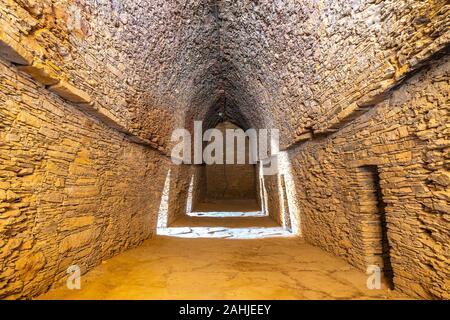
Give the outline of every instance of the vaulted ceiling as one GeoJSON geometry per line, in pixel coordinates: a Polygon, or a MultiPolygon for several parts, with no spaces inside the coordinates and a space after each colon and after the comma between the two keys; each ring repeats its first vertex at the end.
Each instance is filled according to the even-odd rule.
{"type": "MultiPolygon", "coordinates": [[[[169,140],[172,129],[182,127],[191,128],[194,120],[204,120],[205,127],[212,127],[222,120],[219,114],[245,128],[279,128],[283,145],[293,144],[307,132],[323,132],[336,124],[337,115],[347,114],[347,107],[360,103],[363,98],[388,89],[403,78],[412,67],[418,64],[415,57],[421,52],[433,51],[434,41],[446,33],[449,17],[447,0],[421,1],[399,0],[192,0],[82,0],[45,0],[38,2],[18,0],[38,19],[45,20],[45,8],[52,8],[48,17],[58,16],[58,6],[70,11],[73,5],[82,8],[84,37],[80,39],[68,36],[73,55],[68,57],[62,49],[59,55],[74,80],[83,77],[89,80],[93,95],[98,95],[103,105],[117,116],[127,119],[130,126],[148,136],[164,141],[169,140]]],[[[57,36],[60,30],[52,25],[53,34],[57,36]]]]}

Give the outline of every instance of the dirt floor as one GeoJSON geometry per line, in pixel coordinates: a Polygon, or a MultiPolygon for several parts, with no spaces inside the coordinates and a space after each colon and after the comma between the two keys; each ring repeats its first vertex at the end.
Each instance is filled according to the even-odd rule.
{"type": "Polygon", "coordinates": [[[69,290],[64,287],[56,288],[38,299],[397,299],[403,297],[397,293],[386,289],[376,290],[368,290],[366,285],[367,275],[351,266],[343,260],[308,244],[279,227],[267,217],[235,212],[218,217],[210,214],[196,213],[194,217],[187,217],[178,221],[170,228],[159,230],[159,235],[146,242],[140,247],[121,254],[105,262],[83,276],[81,290],[69,290]]]}

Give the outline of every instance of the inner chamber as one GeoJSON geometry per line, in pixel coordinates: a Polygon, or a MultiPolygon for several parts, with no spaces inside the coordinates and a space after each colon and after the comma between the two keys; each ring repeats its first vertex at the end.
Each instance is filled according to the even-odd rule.
{"type": "MultiPolygon", "coordinates": [[[[222,163],[207,164],[203,164],[198,171],[201,178],[196,180],[198,184],[203,184],[203,186],[196,186],[196,189],[201,190],[197,203],[193,203],[192,212],[232,212],[261,211],[261,201],[262,195],[258,194],[259,189],[257,185],[258,177],[257,165],[250,162],[250,157],[249,138],[245,137],[245,164],[238,164],[239,151],[238,148],[238,140],[234,138],[234,142],[227,140],[227,131],[232,132],[243,129],[229,121],[225,121],[218,124],[215,128],[221,132],[224,138],[222,142],[223,158],[222,163]],[[234,145],[234,158],[232,164],[227,163],[227,156],[231,159],[230,150],[227,150],[227,143],[234,145]]],[[[213,140],[206,144],[209,145],[216,142],[213,140]]],[[[217,157],[220,155],[213,153],[212,156],[217,157]]]]}

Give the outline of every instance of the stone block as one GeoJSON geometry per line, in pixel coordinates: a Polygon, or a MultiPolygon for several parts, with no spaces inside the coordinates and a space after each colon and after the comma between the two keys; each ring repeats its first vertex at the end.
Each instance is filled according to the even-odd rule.
{"type": "Polygon", "coordinates": [[[48,128],[44,126],[42,126],[39,131],[39,133],[49,138],[54,139],[58,138],[59,137],[59,133],[56,131],[48,128]]]}
{"type": "Polygon", "coordinates": [[[7,199],[7,195],[5,190],[0,189],[0,202],[3,201],[5,201],[7,199]]]}
{"type": "Polygon", "coordinates": [[[69,172],[71,175],[82,176],[94,176],[94,178],[97,174],[97,173],[96,169],[89,166],[87,166],[76,164],[71,164],[69,167],[69,172]]]}
{"type": "Polygon", "coordinates": [[[94,197],[98,195],[100,191],[98,187],[96,186],[72,186],[74,187],[70,187],[66,188],[66,192],[70,197],[75,198],[85,198],[94,197]]]}
{"type": "Polygon", "coordinates": [[[79,108],[98,119],[108,126],[123,133],[127,134],[131,134],[130,130],[127,129],[125,124],[121,123],[121,120],[117,117],[110,111],[99,103],[95,101],[90,102],[92,103],[86,104],[79,104],[79,108]]]}
{"type": "Polygon", "coordinates": [[[54,92],[64,99],[70,102],[83,104],[87,104],[91,102],[91,98],[88,93],[85,92],[79,89],[65,81],[60,81],[58,84],[54,85],[49,88],[52,92],[54,92]]]}
{"type": "Polygon", "coordinates": [[[76,249],[80,249],[87,245],[94,239],[95,235],[94,229],[88,229],[74,234],[72,234],[66,237],[60,242],[59,249],[61,253],[63,253],[76,249]]]}
{"type": "Polygon", "coordinates": [[[430,176],[430,180],[438,184],[446,187],[450,185],[450,173],[447,171],[442,170],[434,173],[430,176]]]}
{"type": "Polygon", "coordinates": [[[301,134],[299,134],[296,138],[296,142],[300,142],[312,139],[313,137],[313,133],[311,132],[305,132],[301,134]]]}
{"type": "Polygon", "coordinates": [[[30,280],[35,277],[40,270],[46,265],[46,261],[45,257],[42,252],[38,252],[31,254],[25,254],[17,260],[16,265],[16,269],[19,273],[23,274],[26,279],[30,280]]]}
{"type": "Polygon", "coordinates": [[[56,203],[62,203],[64,199],[63,195],[61,193],[55,192],[51,192],[53,193],[48,193],[42,196],[41,200],[45,202],[56,203]]]}
{"type": "Polygon", "coordinates": [[[44,64],[38,62],[34,62],[33,65],[27,66],[22,66],[18,67],[18,69],[28,74],[34,79],[44,85],[54,85],[56,84],[60,81],[57,76],[55,72],[48,66],[44,64]]]}
{"type": "Polygon", "coordinates": [[[6,33],[0,28],[0,56],[9,61],[16,64],[23,65],[31,65],[34,59],[33,55],[24,48],[20,43],[13,39],[6,33]]]}

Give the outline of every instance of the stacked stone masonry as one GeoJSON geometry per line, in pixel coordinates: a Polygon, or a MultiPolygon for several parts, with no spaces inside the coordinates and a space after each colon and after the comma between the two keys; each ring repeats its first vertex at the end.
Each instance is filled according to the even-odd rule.
{"type": "Polygon", "coordinates": [[[372,195],[361,191],[364,187],[359,176],[361,166],[374,166],[378,168],[386,215],[391,258],[396,288],[415,296],[426,298],[449,298],[450,259],[449,244],[450,185],[449,174],[450,154],[449,112],[450,58],[445,59],[410,79],[387,100],[379,104],[366,114],[330,137],[311,141],[291,151],[290,156],[296,183],[304,237],[310,242],[338,255],[345,257],[348,261],[364,270],[369,264],[365,237],[370,231],[364,221],[373,200],[372,195]]]}
{"type": "Polygon", "coordinates": [[[142,142],[166,152],[172,128],[191,126],[195,118],[215,125],[215,110],[224,111],[243,127],[276,127],[281,123],[283,145],[288,147],[318,134],[332,132],[346,119],[383,99],[386,93],[431,56],[445,47],[449,39],[449,7],[446,1],[379,1],[359,0],[350,2],[342,0],[305,1],[300,4],[293,0],[255,3],[250,1],[193,1],[185,4],[163,1],[124,1],[110,2],[64,0],[60,1],[3,0],[0,15],[3,28],[1,45],[4,56],[15,63],[29,65],[22,69],[45,84],[62,79],[63,93],[92,102],[91,110],[142,142]]]}
{"type": "Polygon", "coordinates": [[[124,135],[87,116],[56,96],[49,95],[46,89],[24,77],[13,67],[2,62],[0,76],[1,125],[0,142],[1,157],[0,172],[0,267],[0,296],[32,296],[46,291],[54,282],[66,276],[66,270],[74,261],[83,262],[81,268],[85,272],[105,259],[125,249],[138,245],[153,233],[160,195],[169,161],[153,150],[130,142],[124,135]]]}

